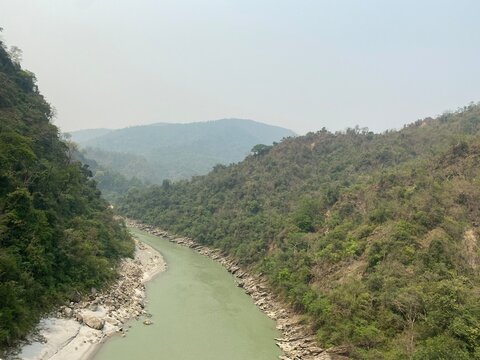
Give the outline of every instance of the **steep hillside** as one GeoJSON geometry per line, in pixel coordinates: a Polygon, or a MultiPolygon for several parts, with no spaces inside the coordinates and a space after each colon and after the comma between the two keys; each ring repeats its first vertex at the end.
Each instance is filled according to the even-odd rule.
{"type": "MultiPolygon", "coordinates": [[[[127,192],[127,191],[136,187],[141,187],[146,185],[137,178],[137,174],[134,170],[138,170],[138,164],[145,165],[141,162],[134,162],[135,167],[131,168],[130,167],[126,168],[126,172],[133,175],[128,177],[106,165],[99,165],[96,161],[86,157],[84,154],[79,151],[74,151],[74,159],[89,167],[88,170],[92,172],[94,181],[100,191],[101,189],[102,197],[111,203],[116,203],[117,199],[127,192]]],[[[76,143],[70,143],[70,146],[76,147],[76,143]]],[[[136,158],[133,155],[129,157],[127,155],[126,158],[136,158]]],[[[97,149],[96,151],[102,152],[97,149]]]]}
{"type": "Polygon", "coordinates": [[[399,131],[374,134],[364,129],[350,129],[342,133],[331,133],[325,130],[286,140],[272,147],[257,147],[255,153],[239,164],[228,166],[217,166],[210,174],[187,181],[131,191],[122,201],[121,211],[127,215],[194,238],[201,243],[217,247],[236,256],[246,265],[266,274],[275,290],[299,312],[305,314],[317,333],[322,346],[343,346],[352,358],[377,359],[465,359],[480,358],[480,277],[479,226],[480,207],[480,105],[471,105],[458,112],[418,121],[399,131]]]}
{"type": "Polygon", "coordinates": [[[93,287],[100,287],[116,276],[115,267],[119,258],[132,255],[133,243],[124,226],[114,219],[94,182],[89,179],[90,172],[73,158],[72,149],[59,139],[57,128],[49,122],[53,112],[38,91],[33,74],[22,69],[18,63],[12,62],[4,46],[0,42],[0,351],[28,332],[37,322],[42,314],[57,304],[80,292],[88,291],[93,287]]]}
{"type": "Polygon", "coordinates": [[[295,134],[289,130],[248,120],[232,119],[225,119],[216,121],[182,124],[175,124],[163,123],[128,128],[110,131],[102,135],[86,139],[86,135],[91,135],[93,131],[72,132],[72,138],[78,142],[82,148],[85,156],[94,160],[102,167],[116,171],[129,179],[135,176],[141,180],[158,183],[165,179],[186,179],[196,175],[206,174],[217,164],[228,164],[242,160],[250,151],[253,146],[260,143],[269,144],[295,134]]]}

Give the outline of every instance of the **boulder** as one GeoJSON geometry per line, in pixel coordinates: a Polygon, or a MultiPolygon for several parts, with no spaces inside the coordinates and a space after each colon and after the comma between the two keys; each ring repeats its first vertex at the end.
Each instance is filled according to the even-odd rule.
{"type": "Polygon", "coordinates": [[[106,320],[106,322],[115,326],[119,324],[118,320],[111,317],[107,317],[106,320]]]}
{"type": "Polygon", "coordinates": [[[70,293],[69,299],[70,301],[76,303],[80,302],[82,297],[80,293],[78,291],[74,291],[70,293]]]}
{"type": "Polygon", "coordinates": [[[69,307],[65,307],[63,310],[63,315],[68,318],[71,318],[73,314],[73,309],[69,307]]]}
{"type": "Polygon", "coordinates": [[[94,329],[98,330],[102,330],[104,326],[105,322],[105,320],[92,315],[84,315],[83,318],[83,322],[88,326],[94,329]]]}

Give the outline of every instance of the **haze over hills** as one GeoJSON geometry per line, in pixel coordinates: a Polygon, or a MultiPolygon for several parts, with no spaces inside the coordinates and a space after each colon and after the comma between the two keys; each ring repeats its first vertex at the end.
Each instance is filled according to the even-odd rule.
{"type": "Polygon", "coordinates": [[[106,134],[114,130],[110,129],[102,128],[97,128],[99,129],[89,129],[81,130],[70,133],[72,136],[72,140],[80,144],[80,143],[84,143],[92,139],[106,134]]]}
{"type": "Polygon", "coordinates": [[[477,299],[480,289],[479,203],[480,153],[480,106],[472,104],[456,112],[415,122],[401,130],[377,134],[358,128],[332,134],[325,130],[286,140],[272,147],[263,148],[240,163],[225,167],[217,167],[207,175],[185,182],[132,190],[120,202],[120,211],[126,215],[193,238],[201,243],[216,247],[240,260],[244,265],[266,274],[275,290],[299,312],[308,316],[322,347],[339,346],[343,353],[359,359],[480,359],[480,307],[477,299]]]}
{"type": "Polygon", "coordinates": [[[94,129],[71,132],[72,139],[80,145],[85,157],[95,160],[100,167],[118,172],[128,179],[135,177],[141,180],[154,183],[159,183],[165,179],[186,179],[192,176],[205,174],[217,164],[228,164],[240,161],[248,155],[255,144],[271,144],[284,138],[296,135],[291,130],[265,124],[250,120],[236,119],[223,119],[214,121],[180,124],[160,123],[114,130],[102,129],[94,129]]]}
{"type": "Polygon", "coordinates": [[[0,16],[0,360],[34,359],[101,360],[160,359],[189,360],[480,360],[480,101],[480,95],[479,46],[473,45],[480,36],[480,1],[219,1],[35,1],[2,1],[0,16]],[[287,127],[279,127],[240,118],[223,118],[236,115],[287,127]],[[41,78],[40,91],[35,75],[21,66],[23,62],[41,78]],[[63,135],[61,129],[84,129],[63,135]]]}

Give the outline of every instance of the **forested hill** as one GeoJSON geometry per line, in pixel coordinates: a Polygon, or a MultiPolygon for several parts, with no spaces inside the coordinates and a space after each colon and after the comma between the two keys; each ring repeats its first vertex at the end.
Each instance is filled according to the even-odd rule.
{"type": "Polygon", "coordinates": [[[96,129],[79,131],[71,133],[73,140],[79,143],[86,157],[95,160],[103,169],[116,171],[128,179],[135,177],[143,181],[148,181],[154,183],[160,183],[165,179],[187,179],[195,175],[202,175],[207,173],[217,164],[228,164],[242,160],[247,156],[254,145],[259,144],[265,144],[269,145],[286,137],[295,135],[292,131],[286,129],[249,120],[235,119],[224,119],[215,121],[180,124],[162,123],[132,127],[116,130],[96,129]]]}
{"type": "Polygon", "coordinates": [[[53,306],[93,287],[100,287],[116,276],[115,266],[119,258],[132,255],[134,245],[124,226],[115,220],[106,203],[101,197],[93,181],[89,179],[89,171],[78,162],[73,161],[71,149],[59,139],[58,129],[51,124],[52,110],[38,91],[33,74],[21,68],[19,64],[11,59],[4,44],[0,42],[0,357],[4,348],[23,336],[34,326],[44,312],[51,310],[53,306]]]}
{"type": "Polygon", "coordinates": [[[343,345],[352,358],[378,359],[480,359],[480,278],[479,228],[480,208],[480,106],[472,105],[456,112],[418,121],[400,130],[377,134],[358,128],[332,134],[325,130],[286,140],[272,147],[260,147],[243,162],[226,167],[218,166],[208,175],[181,182],[131,191],[122,201],[121,210],[124,214],[194,238],[201,243],[220,248],[267,275],[274,289],[299,312],[305,314],[315,329],[321,346],[343,345]]]}

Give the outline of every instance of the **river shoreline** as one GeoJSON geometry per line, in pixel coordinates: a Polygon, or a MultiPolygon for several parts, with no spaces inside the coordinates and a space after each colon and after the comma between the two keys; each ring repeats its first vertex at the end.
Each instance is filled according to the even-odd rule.
{"type": "Polygon", "coordinates": [[[155,236],[159,236],[165,238],[174,243],[188,247],[220,263],[233,275],[238,286],[244,289],[247,294],[252,297],[255,303],[265,314],[276,322],[277,328],[282,334],[282,338],[275,339],[276,343],[284,353],[279,359],[284,360],[315,360],[348,359],[333,351],[331,353],[317,346],[314,335],[309,328],[301,323],[302,318],[290,310],[273,295],[268,286],[266,279],[250,274],[244,269],[241,268],[236,260],[230,257],[224,255],[218,250],[209,248],[198,244],[191,239],[183,237],[176,236],[156,227],[135,220],[125,219],[127,226],[141,230],[155,236]]]}
{"type": "MultiPolygon", "coordinates": [[[[160,253],[150,246],[135,239],[135,254],[133,259],[123,259],[120,265],[119,277],[112,285],[102,291],[92,290],[89,296],[60,307],[57,312],[41,320],[35,331],[14,351],[7,355],[7,359],[42,360],[85,360],[92,359],[103,343],[112,335],[126,336],[128,329],[128,321],[134,318],[138,319],[148,315],[144,309],[145,299],[145,284],[166,269],[166,265],[160,253]]],[[[148,317],[145,321],[148,325],[148,317]]]]}

